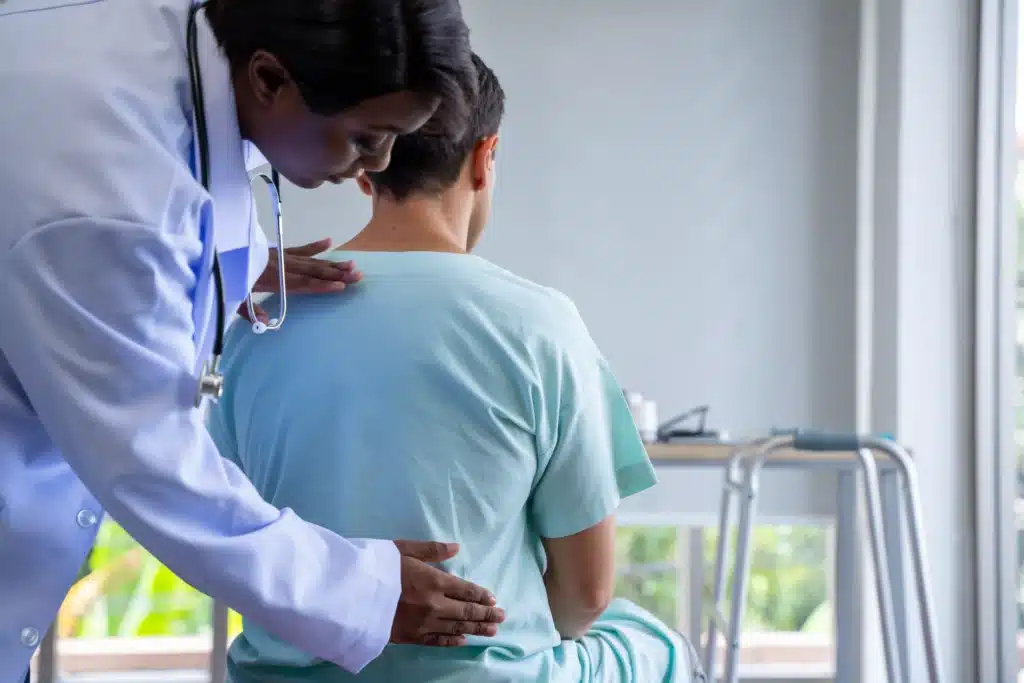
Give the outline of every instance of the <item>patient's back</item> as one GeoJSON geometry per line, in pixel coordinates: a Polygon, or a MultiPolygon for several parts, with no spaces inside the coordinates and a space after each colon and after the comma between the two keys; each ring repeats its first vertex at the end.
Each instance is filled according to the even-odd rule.
{"type": "MultiPolygon", "coordinates": [[[[557,393],[576,344],[590,352],[591,342],[571,302],[562,295],[515,276],[476,256],[425,252],[333,253],[333,260],[355,259],[365,279],[342,296],[291,297],[286,322],[280,332],[256,336],[241,324],[232,328],[224,361],[227,390],[211,428],[226,457],[234,458],[268,501],[345,536],[460,542],[462,551],[444,568],[492,590],[508,615],[495,639],[471,639],[471,646],[447,650],[391,646],[358,677],[370,681],[479,680],[483,662],[491,680],[538,680],[574,662],[558,662],[560,640],[546,603],[540,537],[573,533],[605,516],[618,491],[587,491],[588,481],[579,481],[580,489],[546,493],[549,500],[561,495],[584,516],[576,523],[557,511],[560,504],[531,501],[554,443],[559,415],[552,415],[550,396],[557,393]]],[[[291,665],[302,680],[348,680],[348,673],[315,661],[247,624],[245,636],[232,647],[232,669],[235,680],[256,680],[273,665],[291,665]]],[[[279,668],[269,678],[283,681],[279,668]]]]}

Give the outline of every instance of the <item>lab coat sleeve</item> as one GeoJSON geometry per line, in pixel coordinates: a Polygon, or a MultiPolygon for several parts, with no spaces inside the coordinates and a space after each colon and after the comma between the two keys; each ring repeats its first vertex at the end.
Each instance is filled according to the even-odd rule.
{"type": "Polygon", "coordinates": [[[131,223],[70,218],[33,231],[0,256],[0,290],[8,301],[0,325],[0,346],[50,437],[79,477],[114,519],[180,577],[302,650],[358,673],[386,644],[400,591],[400,557],[391,541],[347,540],[266,503],[233,463],[220,457],[191,401],[196,389],[191,298],[196,279],[191,265],[202,249],[195,237],[131,223]]]}

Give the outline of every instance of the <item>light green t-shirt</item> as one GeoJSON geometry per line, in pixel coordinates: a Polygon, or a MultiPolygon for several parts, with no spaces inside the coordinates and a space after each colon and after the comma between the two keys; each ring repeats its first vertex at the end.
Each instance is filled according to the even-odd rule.
{"type": "MultiPolygon", "coordinates": [[[[546,561],[540,539],[568,536],[591,527],[615,511],[621,499],[653,486],[657,480],[620,388],[569,298],[525,280],[475,256],[437,253],[334,253],[329,258],[356,261],[365,279],[340,296],[290,296],[287,321],[279,332],[256,336],[239,324],[230,330],[224,357],[225,397],[211,410],[210,429],[223,454],[236,462],[271,504],[292,509],[305,519],[348,537],[458,541],[462,551],[443,568],[493,591],[508,617],[495,638],[473,638],[467,647],[444,649],[391,645],[357,677],[359,682],[382,683],[521,681],[577,681],[581,673],[576,643],[562,641],[551,618],[542,577],[546,561]]],[[[354,677],[249,625],[231,648],[229,667],[233,681],[350,681],[354,677]]]]}

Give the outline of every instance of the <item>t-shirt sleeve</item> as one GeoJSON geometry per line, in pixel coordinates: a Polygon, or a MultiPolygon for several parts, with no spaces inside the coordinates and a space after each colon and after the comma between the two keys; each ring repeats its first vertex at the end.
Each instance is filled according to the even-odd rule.
{"type": "Polygon", "coordinates": [[[531,523],[543,538],[560,538],[581,532],[597,524],[614,512],[622,499],[643,491],[657,484],[657,478],[622,391],[609,366],[595,345],[573,305],[567,302],[568,311],[544,348],[541,370],[542,435],[539,441],[538,477],[530,502],[531,523]]]}

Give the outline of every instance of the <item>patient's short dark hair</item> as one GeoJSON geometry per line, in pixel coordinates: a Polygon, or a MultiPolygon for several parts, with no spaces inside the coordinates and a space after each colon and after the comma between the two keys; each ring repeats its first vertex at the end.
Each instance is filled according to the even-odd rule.
{"type": "Polygon", "coordinates": [[[477,54],[472,55],[477,81],[476,94],[468,93],[469,104],[468,125],[457,135],[441,132],[429,125],[417,132],[399,137],[395,141],[389,166],[384,171],[367,174],[376,191],[398,201],[403,201],[413,195],[436,195],[452,186],[457,180],[467,159],[479,141],[498,132],[504,113],[505,95],[495,74],[477,54]]]}

